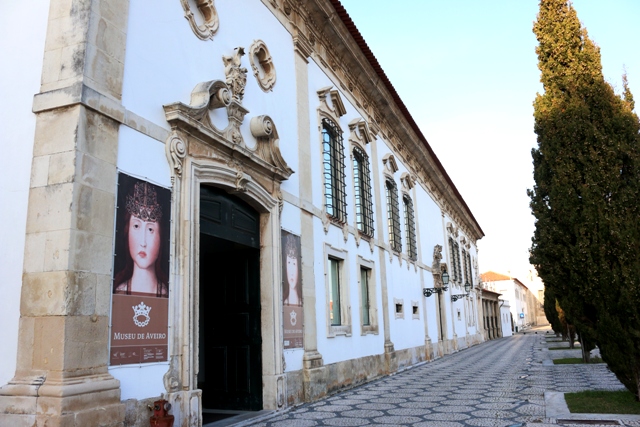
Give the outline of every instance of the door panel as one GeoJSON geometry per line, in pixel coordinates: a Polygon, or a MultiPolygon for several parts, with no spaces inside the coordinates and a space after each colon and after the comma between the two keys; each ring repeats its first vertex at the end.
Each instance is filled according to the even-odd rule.
{"type": "Polygon", "coordinates": [[[201,201],[201,209],[210,206],[214,212],[201,212],[200,257],[200,276],[199,280],[200,300],[200,365],[199,386],[203,391],[203,407],[207,409],[250,410],[262,410],[262,391],[259,263],[259,248],[246,245],[259,242],[258,229],[258,215],[240,202],[232,199],[227,195],[209,193],[205,195],[210,199],[201,201]]]}

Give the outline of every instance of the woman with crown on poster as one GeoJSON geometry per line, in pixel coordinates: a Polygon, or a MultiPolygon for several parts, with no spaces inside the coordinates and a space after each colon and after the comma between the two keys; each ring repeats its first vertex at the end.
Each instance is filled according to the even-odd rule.
{"type": "Polygon", "coordinates": [[[168,279],[165,272],[161,267],[160,257],[162,246],[161,229],[162,207],[158,201],[157,193],[152,184],[142,181],[137,181],[126,198],[126,211],[124,221],[123,236],[128,250],[124,252],[125,260],[124,267],[114,276],[114,294],[154,296],[168,298],[168,279]]]}

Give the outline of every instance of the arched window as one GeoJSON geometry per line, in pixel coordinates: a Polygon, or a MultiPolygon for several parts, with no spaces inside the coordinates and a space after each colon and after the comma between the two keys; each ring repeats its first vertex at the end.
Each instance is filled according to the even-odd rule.
{"type": "Polygon", "coordinates": [[[414,261],[417,259],[416,234],[416,230],[414,212],[412,200],[408,195],[404,195],[403,198],[406,237],[408,246],[407,249],[407,253],[410,259],[414,261]]]}
{"type": "Polygon", "coordinates": [[[343,222],[347,221],[345,194],[345,159],[342,134],[336,124],[323,117],[322,122],[323,154],[323,167],[325,194],[325,207],[327,214],[336,220],[343,222]]]}
{"type": "Polygon", "coordinates": [[[371,184],[369,161],[365,152],[360,147],[355,147],[353,151],[353,165],[355,198],[356,218],[357,228],[364,234],[368,236],[373,236],[374,232],[373,223],[373,216],[371,184]]]}
{"type": "Polygon", "coordinates": [[[386,193],[387,205],[388,221],[389,241],[392,249],[397,252],[401,252],[402,248],[400,226],[398,193],[397,186],[393,180],[386,180],[386,193]]]}

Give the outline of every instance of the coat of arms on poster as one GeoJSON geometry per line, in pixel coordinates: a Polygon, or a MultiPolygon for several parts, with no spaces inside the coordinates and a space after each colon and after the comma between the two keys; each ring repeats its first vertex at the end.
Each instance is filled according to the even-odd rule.
{"type": "Polygon", "coordinates": [[[169,254],[170,190],[121,173],[118,180],[114,265],[110,344],[110,365],[116,365],[167,361],[168,340],[169,254]]]}
{"type": "Polygon", "coordinates": [[[302,267],[300,237],[292,234],[286,231],[282,230],[282,249],[283,279],[283,312],[284,334],[284,348],[303,348],[303,308],[301,271],[302,267]]]}

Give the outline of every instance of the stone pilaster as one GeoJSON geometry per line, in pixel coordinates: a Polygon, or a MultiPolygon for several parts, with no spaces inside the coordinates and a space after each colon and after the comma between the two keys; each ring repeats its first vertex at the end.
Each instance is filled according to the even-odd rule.
{"type": "Polygon", "coordinates": [[[109,311],[116,180],[116,163],[119,125],[86,102],[89,93],[119,104],[121,96],[128,7],[128,0],[51,0],[45,48],[41,92],[34,100],[34,112],[37,116],[27,221],[24,270],[21,294],[17,369],[14,378],[0,389],[0,425],[23,426],[41,425],[66,427],[95,426],[121,426],[124,418],[124,406],[120,401],[119,383],[107,372],[109,311]]]}

